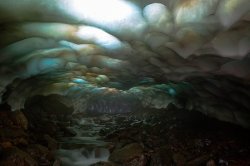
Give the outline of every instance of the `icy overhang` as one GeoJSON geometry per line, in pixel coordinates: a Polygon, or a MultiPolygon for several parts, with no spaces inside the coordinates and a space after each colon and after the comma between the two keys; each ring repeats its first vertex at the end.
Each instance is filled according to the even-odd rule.
{"type": "MultiPolygon", "coordinates": [[[[205,85],[211,89],[209,95],[219,97],[222,89],[211,88],[214,83],[219,88],[223,81],[217,81],[221,77],[227,81],[227,89],[236,84],[229,77],[236,79],[240,86],[246,87],[249,79],[250,24],[250,0],[166,0],[156,1],[150,0],[146,1],[104,0],[100,1],[94,0],[31,0],[21,1],[9,0],[0,2],[0,20],[1,26],[0,33],[1,37],[0,46],[0,93],[3,98],[3,102],[9,102],[15,108],[20,108],[28,97],[39,95],[59,94],[67,96],[82,97],[78,93],[87,91],[92,94],[101,93],[119,94],[128,93],[138,87],[146,92],[158,84],[168,84],[187,81],[199,90],[195,90],[203,100],[207,95],[196,81],[190,78],[200,78],[205,85]]],[[[233,97],[235,102],[248,110],[248,106],[242,98],[241,102],[233,97]]],[[[170,88],[166,93],[169,98],[176,91],[170,88]]],[[[237,89],[237,94],[241,94],[242,90],[237,89]]],[[[236,115],[228,117],[237,119],[236,115]]],[[[235,109],[231,106],[225,106],[231,109],[235,109]]],[[[208,106],[200,110],[206,110],[208,106]]]]}

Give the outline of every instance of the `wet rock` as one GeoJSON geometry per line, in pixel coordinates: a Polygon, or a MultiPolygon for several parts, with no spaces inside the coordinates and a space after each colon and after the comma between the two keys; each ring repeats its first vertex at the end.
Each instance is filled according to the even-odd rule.
{"type": "Polygon", "coordinates": [[[1,142],[0,144],[0,148],[1,147],[5,149],[13,147],[13,144],[11,142],[7,141],[3,142],[1,142]]]}
{"type": "Polygon", "coordinates": [[[58,126],[55,124],[51,122],[47,122],[43,123],[43,121],[41,124],[37,126],[37,130],[44,134],[48,134],[52,136],[55,136],[58,131],[60,130],[58,126]]]}
{"type": "Polygon", "coordinates": [[[29,141],[28,140],[24,138],[19,138],[21,139],[16,139],[15,141],[15,145],[25,145],[25,146],[29,144],[29,141]]]}
{"type": "Polygon", "coordinates": [[[219,159],[218,163],[220,164],[218,165],[224,166],[228,166],[229,165],[228,161],[221,159],[219,159]]]}
{"type": "Polygon", "coordinates": [[[21,128],[27,130],[28,126],[28,121],[24,114],[22,113],[24,112],[18,111],[13,111],[15,112],[8,110],[1,110],[0,113],[0,127],[9,127],[13,128],[13,127],[17,128],[21,128]]]}
{"type": "Polygon", "coordinates": [[[77,135],[77,133],[72,129],[67,127],[63,127],[62,130],[64,134],[63,133],[64,137],[73,137],[77,135]]]}
{"type": "Polygon", "coordinates": [[[61,166],[61,161],[58,159],[56,159],[53,164],[53,166],[61,166]]]}
{"type": "Polygon", "coordinates": [[[61,124],[65,124],[69,122],[70,115],[72,114],[74,110],[72,107],[70,102],[65,98],[59,95],[51,95],[49,96],[36,96],[32,98],[28,99],[25,105],[24,113],[29,121],[29,126],[36,132],[45,134],[47,133],[51,135],[55,134],[58,129],[57,127],[61,126],[65,126],[61,124]]]}
{"type": "MultiPolygon", "coordinates": [[[[48,96],[36,96],[30,99],[26,102],[26,107],[28,112],[31,113],[32,109],[37,109],[40,113],[41,111],[43,112],[50,115],[54,115],[58,116],[65,115],[70,115],[72,114],[74,110],[71,106],[71,103],[65,97],[58,95],[50,95],[48,96]]],[[[65,118],[68,116],[64,116],[65,118]]]]}
{"type": "Polygon", "coordinates": [[[58,144],[57,141],[48,135],[44,135],[44,139],[47,141],[48,147],[49,149],[53,151],[57,149],[58,148],[58,144]]]}
{"type": "Polygon", "coordinates": [[[23,131],[25,130],[20,129],[4,128],[3,127],[0,131],[0,137],[3,138],[14,138],[23,137],[27,137],[27,134],[23,131]]]}
{"type": "MultiPolygon", "coordinates": [[[[8,119],[3,117],[3,116],[2,117],[0,112],[0,128],[3,128],[3,127],[9,127],[9,126],[13,126],[13,122],[8,119]],[[2,120],[3,118],[4,120],[2,120]],[[6,125],[7,124],[7,125],[6,125]]],[[[0,111],[1,112],[1,111],[0,111]]]]}
{"type": "Polygon", "coordinates": [[[50,165],[50,160],[54,160],[53,159],[52,155],[48,149],[49,148],[47,148],[43,146],[38,144],[34,144],[34,145],[29,146],[26,150],[27,153],[41,165],[45,166],[46,165],[50,165]]]}
{"type": "Polygon", "coordinates": [[[206,154],[204,155],[203,155],[199,157],[197,157],[197,158],[193,160],[188,162],[187,165],[189,166],[202,165],[206,165],[206,162],[208,164],[212,164],[212,162],[214,160],[210,160],[211,162],[208,162],[208,161],[210,158],[211,156],[207,154],[206,154]]]}
{"type": "Polygon", "coordinates": [[[116,163],[108,162],[100,162],[90,165],[93,166],[119,166],[115,164],[116,163]]]}
{"type": "Polygon", "coordinates": [[[0,127],[13,127],[14,126],[13,122],[9,117],[10,111],[2,111],[1,109],[0,114],[0,127]]]}
{"type": "MultiPolygon", "coordinates": [[[[33,131],[28,128],[29,123],[27,119],[24,114],[20,111],[13,112],[9,110],[0,110],[0,146],[1,150],[0,159],[0,166],[35,166],[37,165],[50,166],[53,161],[52,153],[47,148],[35,143],[44,143],[44,139],[39,132],[33,132],[36,131],[40,131],[37,128],[33,131]]],[[[50,146],[53,147],[53,143],[49,143],[50,146]]]]}
{"type": "Polygon", "coordinates": [[[146,166],[147,164],[147,160],[145,156],[144,155],[140,155],[142,156],[133,159],[127,163],[124,163],[124,166],[146,166]]]}
{"type": "Polygon", "coordinates": [[[109,160],[114,162],[121,163],[125,163],[134,159],[135,158],[137,158],[143,155],[143,149],[141,145],[137,143],[134,143],[127,145],[124,147],[120,149],[114,150],[111,154],[109,158],[109,160]]]}
{"type": "Polygon", "coordinates": [[[103,123],[108,122],[112,120],[112,118],[108,116],[102,116],[98,119],[103,123]]]}
{"type": "Polygon", "coordinates": [[[4,152],[4,154],[0,161],[0,165],[3,166],[38,166],[38,163],[27,153],[21,150],[16,147],[11,148],[7,149],[4,152]]]}
{"type": "Polygon", "coordinates": [[[172,158],[172,154],[168,147],[163,147],[159,149],[155,152],[157,153],[152,154],[150,164],[150,166],[159,166],[157,165],[161,166],[159,165],[164,166],[168,166],[173,164],[172,158]]]}
{"type": "Polygon", "coordinates": [[[15,111],[11,113],[11,118],[13,122],[16,126],[20,126],[22,128],[26,130],[28,129],[28,121],[24,114],[22,113],[24,112],[19,111],[15,111]]]}
{"type": "Polygon", "coordinates": [[[94,154],[96,158],[101,158],[103,154],[103,153],[108,152],[108,150],[101,148],[97,148],[94,150],[94,154]]]}
{"type": "Polygon", "coordinates": [[[0,145],[0,158],[1,158],[4,152],[3,153],[3,149],[0,145]]]}
{"type": "MultiPolygon", "coordinates": [[[[102,134],[107,142],[113,142],[107,147],[111,153],[109,160],[119,166],[141,166],[145,165],[152,166],[167,166],[171,165],[182,166],[192,166],[205,165],[214,166],[214,161],[208,161],[212,158],[218,159],[223,156],[236,156],[235,158],[229,157],[225,158],[226,161],[237,163],[239,160],[236,155],[243,146],[245,150],[241,153],[245,155],[241,160],[243,164],[237,164],[240,165],[247,165],[249,154],[249,135],[244,129],[244,135],[238,128],[234,128],[216,121],[206,117],[200,113],[181,110],[175,107],[173,108],[169,107],[169,110],[161,110],[152,112],[151,110],[125,115],[112,115],[110,121],[108,120],[100,121],[105,116],[93,117],[91,116],[88,120],[84,119],[84,124],[88,121],[94,121],[95,126],[101,125],[104,129],[102,134]],[[140,149],[144,149],[139,153],[135,151],[139,148],[128,148],[132,144],[143,145],[140,149]],[[242,145],[243,142],[239,140],[245,140],[245,144],[246,146],[242,145]],[[236,133],[241,133],[241,136],[236,133]]],[[[112,164],[109,162],[97,163],[103,165],[112,164]]],[[[99,152],[95,150],[95,156],[99,156],[99,152]]],[[[82,155],[86,156],[90,153],[82,153],[82,155]]],[[[216,166],[219,162],[216,160],[216,166]]],[[[74,149],[80,148],[79,146],[74,149]]]]}
{"type": "Polygon", "coordinates": [[[186,159],[184,155],[180,153],[174,153],[173,156],[173,160],[176,166],[181,166],[186,165],[186,159]]]}
{"type": "Polygon", "coordinates": [[[216,166],[215,161],[213,160],[209,160],[206,164],[206,166],[216,166]]]}
{"type": "Polygon", "coordinates": [[[27,145],[28,143],[28,134],[23,131],[25,130],[18,128],[4,128],[0,129],[0,145],[3,147],[11,147],[11,145],[27,145]]]}

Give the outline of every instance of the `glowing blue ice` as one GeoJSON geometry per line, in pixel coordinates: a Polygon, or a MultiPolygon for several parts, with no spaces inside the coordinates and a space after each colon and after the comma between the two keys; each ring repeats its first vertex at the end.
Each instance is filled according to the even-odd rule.
{"type": "Polygon", "coordinates": [[[87,81],[80,78],[75,78],[74,77],[73,82],[79,84],[84,84],[89,83],[87,81]]]}
{"type": "Polygon", "coordinates": [[[63,61],[57,58],[45,58],[43,59],[39,62],[39,66],[41,70],[52,69],[50,68],[55,68],[59,67],[62,62],[63,61]]]}
{"type": "Polygon", "coordinates": [[[169,90],[168,88],[168,92],[171,96],[175,96],[177,94],[175,89],[171,88],[169,90]]]}
{"type": "Polygon", "coordinates": [[[40,73],[49,71],[63,67],[64,63],[65,62],[61,59],[57,58],[44,58],[42,59],[34,59],[28,63],[27,68],[28,75],[34,75],[40,73]]]}

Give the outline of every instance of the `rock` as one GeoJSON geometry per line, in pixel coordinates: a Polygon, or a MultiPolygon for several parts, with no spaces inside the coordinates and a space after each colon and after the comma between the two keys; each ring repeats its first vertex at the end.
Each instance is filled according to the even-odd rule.
{"type": "Polygon", "coordinates": [[[111,154],[109,158],[109,160],[114,162],[121,163],[125,163],[132,160],[133,159],[139,157],[143,155],[143,149],[140,144],[136,143],[132,143],[132,144],[127,145],[124,147],[120,149],[114,150],[111,154]]]}
{"type": "Polygon", "coordinates": [[[0,137],[3,138],[14,138],[23,137],[27,137],[27,134],[23,131],[25,130],[20,129],[4,128],[3,127],[0,131],[0,137]]]}
{"type": "Polygon", "coordinates": [[[220,164],[218,165],[228,166],[229,165],[228,161],[221,159],[219,159],[218,163],[220,164]]]}
{"type": "Polygon", "coordinates": [[[0,127],[4,127],[2,126],[7,127],[13,127],[14,125],[12,121],[9,117],[10,111],[2,111],[1,109],[0,114],[0,127]]]}
{"type": "Polygon", "coordinates": [[[197,158],[193,160],[188,162],[187,165],[190,166],[201,165],[205,165],[210,158],[211,156],[207,154],[203,155],[199,157],[197,157],[197,158]]]}
{"type": "Polygon", "coordinates": [[[4,152],[3,153],[3,149],[0,145],[0,158],[1,158],[4,152]]]}
{"type": "MultiPolygon", "coordinates": [[[[0,127],[9,127],[13,128],[13,127],[17,128],[21,128],[27,130],[28,126],[28,121],[27,119],[21,111],[10,111],[10,107],[9,109],[3,110],[0,111],[0,127]]],[[[1,105],[0,108],[1,110],[1,105]]]]}
{"type": "Polygon", "coordinates": [[[27,153],[39,163],[39,165],[50,165],[51,162],[49,161],[53,160],[53,159],[52,155],[48,149],[49,148],[47,148],[43,146],[38,144],[34,144],[34,145],[29,146],[26,150],[27,153]]]}
{"type": "Polygon", "coordinates": [[[139,156],[141,157],[135,158],[127,163],[124,164],[124,166],[146,166],[147,164],[147,160],[145,156],[143,155],[139,156]]]}
{"type": "Polygon", "coordinates": [[[18,128],[14,129],[10,128],[4,128],[0,129],[0,145],[4,148],[12,147],[12,145],[27,145],[28,143],[27,139],[28,137],[27,133],[24,132],[23,129],[18,128]]]}
{"type": "Polygon", "coordinates": [[[67,127],[63,127],[62,129],[64,134],[64,137],[73,137],[77,135],[77,134],[74,130],[67,127]]]}
{"type": "Polygon", "coordinates": [[[115,164],[116,163],[108,162],[100,162],[90,165],[93,166],[119,166],[115,164]]]}
{"type": "Polygon", "coordinates": [[[50,95],[48,96],[36,96],[27,101],[26,107],[32,109],[30,110],[25,110],[32,114],[32,110],[34,115],[34,113],[37,113],[33,111],[41,111],[46,114],[49,115],[54,115],[59,116],[63,115],[65,117],[72,114],[74,110],[72,106],[71,107],[71,102],[66,98],[60,95],[50,95]]]}
{"type": "Polygon", "coordinates": [[[5,148],[3,149],[11,148],[13,145],[11,142],[7,141],[3,142],[1,142],[0,145],[0,147],[5,148]]]}
{"type": "Polygon", "coordinates": [[[173,159],[176,166],[181,166],[186,165],[186,159],[183,154],[179,153],[175,153],[174,155],[173,153],[173,159]]]}
{"type": "Polygon", "coordinates": [[[166,166],[171,165],[173,164],[171,151],[170,151],[168,147],[163,147],[159,149],[155,152],[157,153],[152,154],[150,164],[150,166],[159,166],[157,165],[166,166]]]}
{"type": "Polygon", "coordinates": [[[101,116],[99,119],[100,121],[104,123],[107,122],[112,121],[112,118],[104,115],[105,116],[101,116]]]}
{"type": "Polygon", "coordinates": [[[61,166],[61,161],[58,159],[56,159],[53,164],[53,166],[61,166]]]}
{"type": "Polygon", "coordinates": [[[55,136],[57,132],[58,130],[59,132],[59,127],[57,125],[52,122],[42,122],[41,124],[36,127],[41,133],[48,134],[52,136],[55,136]]]}
{"type": "Polygon", "coordinates": [[[102,158],[104,156],[109,156],[109,154],[110,154],[108,149],[104,148],[95,148],[95,149],[94,153],[96,158],[102,158]]]}
{"type": "Polygon", "coordinates": [[[28,145],[28,140],[24,138],[17,138],[19,139],[15,139],[12,141],[14,145],[26,145],[24,146],[28,145]]]}
{"type": "Polygon", "coordinates": [[[38,166],[38,164],[30,155],[25,152],[21,150],[16,147],[12,147],[14,148],[10,148],[4,151],[4,154],[1,161],[0,160],[0,165],[3,166],[38,166]]]}
{"type": "Polygon", "coordinates": [[[216,166],[215,161],[213,160],[209,160],[206,164],[206,166],[216,166]]]}
{"type": "Polygon", "coordinates": [[[53,151],[57,149],[58,148],[58,144],[57,141],[48,135],[46,135],[48,134],[44,135],[44,139],[46,140],[48,144],[48,148],[53,151]]]}
{"type": "Polygon", "coordinates": [[[18,128],[12,129],[14,128],[1,128],[0,131],[0,145],[3,147],[11,147],[11,143],[13,145],[27,145],[28,143],[27,139],[28,137],[27,133],[25,133],[23,129],[18,128]]]}
{"type": "Polygon", "coordinates": [[[11,119],[15,125],[22,128],[26,130],[28,129],[28,121],[24,114],[20,111],[13,111],[15,112],[11,112],[11,119]]]}
{"type": "MultiPolygon", "coordinates": [[[[64,97],[63,97],[59,95],[51,95],[47,96],[35,96],[26,100],[25,106],[23,111],[29,122],[29,128],[40,139],[43,138],[43,135],[47,134],[53,137],[57,136],[58,133],[67,126],[69,125],[69,119],[74,110],[71,105],[71,102],[64,97]]],[[[70,136],[74,135],[74,133],[66,129],[65,130],[65,136],[70,136]]]]}

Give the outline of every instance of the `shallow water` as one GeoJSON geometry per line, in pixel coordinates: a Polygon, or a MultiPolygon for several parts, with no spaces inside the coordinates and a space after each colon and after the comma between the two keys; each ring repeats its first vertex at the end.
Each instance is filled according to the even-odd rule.
{"type": "Polygon", "coordinates": [[[68,150],[62,149],[58,150],[58,155],[61,161],[63,166],[89,166],[92,164],[102,161],[107,161],[109,156],[109,152],[108,149],[102,148],[95,148],[91,150],[89,150],[85,148],[81,148],[79,149],[68,150]]]}
{"type": "Polygon", "coordinates": [[[60,149],[58,150],[56,154],[58,159],[60,159],[62,166],[89,166],[92,164],[102,161],[107,161],[109,157],[109,151],[106,147],[108,143],[103,141],[101,137],[99,135],[99,131],[105,126],[98,124],[96,124],[93,119],[91,117],[87,118],[83,118],[77,121],[74,126],[70,127],[70,129],[77,133],[77,135],[73,137],[63,137],[59,138],[60,145],[60,149]]]}

